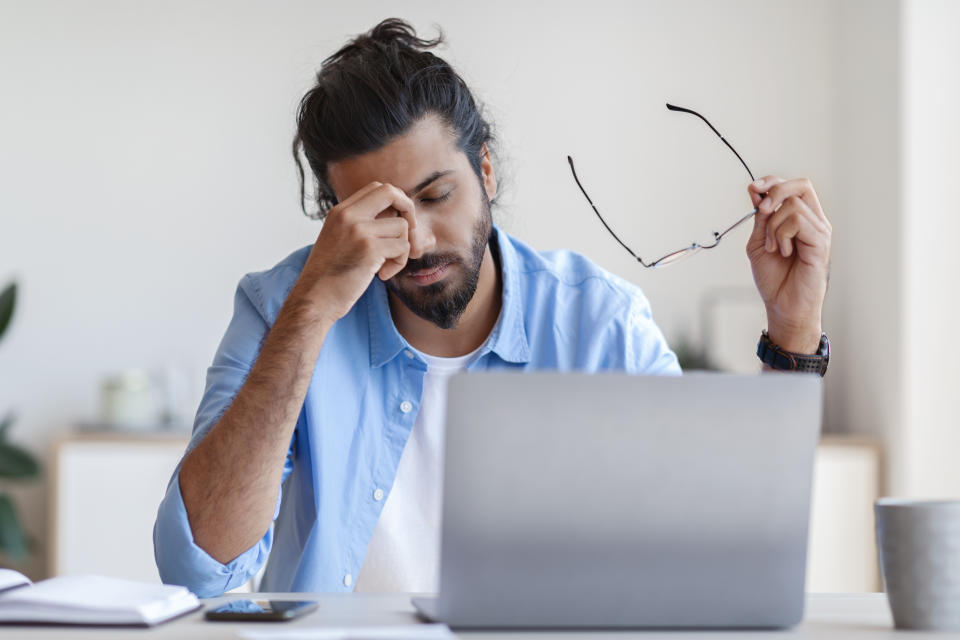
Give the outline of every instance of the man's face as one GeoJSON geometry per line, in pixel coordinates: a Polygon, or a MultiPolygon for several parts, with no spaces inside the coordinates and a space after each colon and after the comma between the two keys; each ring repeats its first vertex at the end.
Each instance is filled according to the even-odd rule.
{"type": "MultiPolygon", "coordinates": [[[[481,266],[490,235],[492,222],[489,200],[496,191],[491,168],[483,187],[465,155],[457,146],[454,136],[438,117],[430,115],[416,123],[406,134],[377,150],[328,165],[329,182],[340,202],[371,181],[390,183],[406,192],[416,207],[417,228],[410,233],[411,251],[406,267],[386,283],[391,292],[412,312],[444,329],[453,328],[475,293],[481,266]]],[[[392,210],[380,215],[393,215],[392,210]]]]}

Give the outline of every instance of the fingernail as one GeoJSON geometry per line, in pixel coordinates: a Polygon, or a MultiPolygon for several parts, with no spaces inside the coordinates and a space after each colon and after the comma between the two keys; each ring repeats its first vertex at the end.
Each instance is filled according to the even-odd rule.
{"type": "Polygon", "coordinates": [[[754,187],[759,188],[763,185],[763,179],[757,179],[752,183],[754,187]]]}
{"type": "Polygon", "coordinates": [[[769,198],[765,198],[760,202],[758,209],[766,213],[771,207],[771,202],[769,198]]]}

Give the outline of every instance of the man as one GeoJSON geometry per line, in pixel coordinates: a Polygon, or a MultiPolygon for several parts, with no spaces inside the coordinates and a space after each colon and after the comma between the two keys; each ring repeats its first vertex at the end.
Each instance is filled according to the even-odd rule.
{"type": "MultiPolygon", "coordinates": [[[[237,289],[234,315],[209,370],[190,445],[160,507],[153,539],[162,580],[185,585],[201,596],[212,596],[245,583],[270,558],[260,588],[272,591],[436,591],[442,428],[445,380],[453,371],[495,368],[581,370],[675,375],[681,372],[639,289],[570,252],[537,253],[492,224],[490,205],[497,193],[490,130],[462,79],[444,61],[427,51],[440,42],[420,40],[406,23],[391,18],[328,58],[300,106],[293,154],[307,158],[324,224],[314,245],[300,249],[268,271],[245,275],[237,289]]],[[[821,341],[821,310],[827,283],[830,229],[810,182],[770,176],[748,186],[757,214],[747,248],[758,289],[767,308],[769,339],[788,353],[816,354],[821,341]]]]}

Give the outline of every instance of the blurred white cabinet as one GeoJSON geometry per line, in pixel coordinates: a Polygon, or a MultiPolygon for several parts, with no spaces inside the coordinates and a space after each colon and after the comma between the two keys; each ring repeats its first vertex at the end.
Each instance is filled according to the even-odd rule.
{"type": "MultiPolygon", "coordinates": [[[[156,511],[172,472],[184,451],[189,438],[183,434],[73,434],[60,439],[54,449],[53,462],[52,537],[50,545],[50,574],[93,573],[150,581],[159,579],[153,556],[152,531],[156,511]]],[[[807,592],[876,591],[880,589],[873,524],[873,504],[879,492],[880,450],[875,441],[826,436],[818,447],[815,464],[807,577],[807,592]]]]}
{"type": "Polygon", "coordinates": [[[872,592],[881,590],[874,526],[873,505],[880,492],[881,448],[876,440],[864,437],[826,436],[821,441],[815,457],[806,588],[807,592],[872,592]]]}
{"type": "Polygon", "coordinates": [[[49,545],[49,571],[51,575],[90,573],[154,582],[160,581],[153,554],[152,529],[157,510],[172,472],[186,448],[188,436],[182,433],[130,434],[106,432],[102,433],[74,433],[63,436],[55,442],[49,468],[52,472],[51,518],[51,537],[49,545]]]}

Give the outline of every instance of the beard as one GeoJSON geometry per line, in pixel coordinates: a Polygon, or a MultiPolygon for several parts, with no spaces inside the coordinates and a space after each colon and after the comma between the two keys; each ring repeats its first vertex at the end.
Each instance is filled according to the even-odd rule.
{"type": "Polygon", "coordinates": [[[454,252],[427,254],[417,259],[409,259],[404,269],[386,283],[389,290],[413,313],[443,329],[453,329],[475,294],[484,255],[492,233],[492,219],[489,199],[481,184],[481,215],[474,227],[471,246],[466,257],[454,252]],[[446,264],[451,273],[444,279],[426,286],[406,285],[405,279],[412,273],[426,269],[432,269],[446,264]]]}

